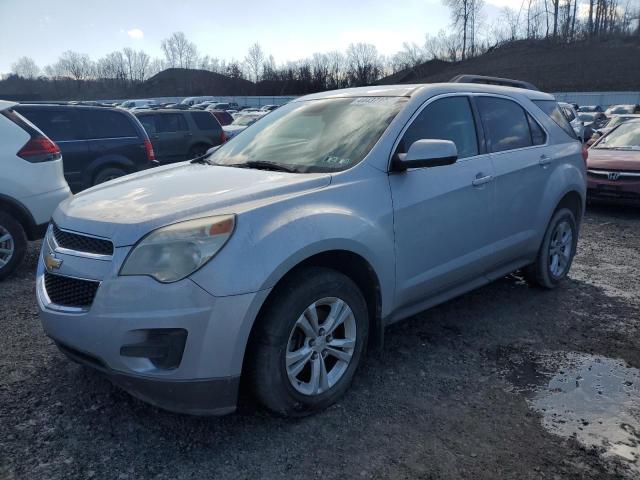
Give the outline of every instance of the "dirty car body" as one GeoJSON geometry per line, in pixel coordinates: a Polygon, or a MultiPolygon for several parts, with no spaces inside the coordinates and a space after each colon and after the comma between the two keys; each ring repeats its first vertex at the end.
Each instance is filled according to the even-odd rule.
{"type": "MultiPolygon", "coordinates": [[[[309,286],[327,292],[321,300],[331,307],[348,304],[340,344],[315,324],[313,338],[300,341],[311,370],[308,384],[313,386],[315,367],[327,369],[313,392],[304,390],[307,381],[288,369],[294,331],[287,344],[275,350],[287,352],[284,381],[293,406],[288,409],[269,399],[266,404],[282,413],[326,406],[351,375],[362,342],[379,342],[385,326],[535,262],[554,212],[563,206],[573,210],[577,223],[582,215],[586,192],[585,167],[579,143],[533,102],[553,102],[553,97],[542,92],[475,84],[436,84],[351,89],[306,96],[277,109],[213,153],[206,161],[172,165],[118,179],[82,193],[58,207],[43,245],[37,273],[37,294],[44,330],[69,357],[102,371],[135,396],[169,410],[199,414],[222,414],[234,411],[240,379],[250,364],[261,390],[261,367],[255,357],[272,337],[263,324],[287,294],[319,272],[333,281],[309,286]],[[432,109],[448,110],[458,108],[471,136],[459,137],[454,124],[452,141],[415,142],[420,148],[454,153],[429,169],[401,164],[412,155],[416,127],[432,109]],[[192,226],[197,234],[220,235],[215,252],[205,262],[179,276],[173,273],[182,266],[142,268],[156,247],[168,263],[183,255],[155,238],[174,239],[192,226]],[[524,116],[532,130],[522,144],[499,143],[486,130],[497,127],[490,108],[484,117],[479,113],[485,104],[497,104],[524,116]],[[340,133],[337,145],[325,134],[319,118],[340,133]],[[327,351],[341,358],[326,364],[318,363],[327,351]],[[319,157],[312,164],[301,158],[306,150],[319,157]],[[343,281],[351,295],[330,289],[343,281]],[[283,169],[264,160],[277,158],[287,167],[283,169]],[[358,123],[355,119],[369,116],[376,121],[358,123]]],[[[292,326],[304,320],[300,312],[292,312],[292,326]]],[[[273,365],[285,367],[284,355],[273,365]]]]}

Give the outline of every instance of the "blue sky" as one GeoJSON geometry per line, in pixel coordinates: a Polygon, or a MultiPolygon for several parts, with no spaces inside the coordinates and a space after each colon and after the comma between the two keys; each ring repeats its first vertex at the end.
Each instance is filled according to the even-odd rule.
{"type": "MultiPolygon", "coordinates": [[[[200,53],[220,58],[242,60],[251,44],[259,42],[267,54],[273,54],[277,63],[306,57],[313,53],[346,48],[349,43],[361,41],[375,44],[381,54],[390,54],[400,49],[403,41],[423,43],[426,32],[434,34],[450,25],[449,13],[439,0],[317,0],[313,1],[271,0],[172,0],[0,0],[0,73],[7,73],[18,56],[31,56],[40,67],[54,62],[64,50],[73,50],[88,54],[95,59],[107,53],[127,46],[144,50],[152,56],[161,56],[160,42],[174,31],[183,31],[189,39],[197,44],[200,53]]],[[[500,6],[509,5],[519,8],[523,0],[486,0],[489,17],[496,14],[500,6]]]]}

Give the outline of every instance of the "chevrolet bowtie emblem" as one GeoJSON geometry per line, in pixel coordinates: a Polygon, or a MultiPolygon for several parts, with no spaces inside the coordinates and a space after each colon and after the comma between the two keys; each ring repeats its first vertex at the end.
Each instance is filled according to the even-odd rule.
{"type": "Polygon", "coordinates": [[[63,260],[56,258],[55,255],[51,254],[47,254],[44,258],[44,262],[47,269],[50,270],[59,269],[63,262],[63,260]]]}

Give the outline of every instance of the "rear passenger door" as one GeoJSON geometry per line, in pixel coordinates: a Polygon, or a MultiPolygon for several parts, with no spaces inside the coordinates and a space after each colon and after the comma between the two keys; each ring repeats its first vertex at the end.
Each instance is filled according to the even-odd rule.
{"type": "Polygon", "coordinates": [[[397,306],[401,308],[420,303],[427,298],[449,291],[462,284],[481,284],[486,282],[484,275],[490,265],[492,255],[494,198],[493,169],[489,155],[484,152],[484,146],[477,132],[477,121],[467,95],[456,95],[437,99],[426,105],[410,124],[400,140],[396,153],[405,153],[412,143],[421,139],[441,139],[454,141],[458,150],[458,159],[453,165],[410,169],[405,172],[392,172],[389,177],[393,201],[396,250],[397,306]]]}
{"type": "Polygon", "coordinates": [[[177,113],[170,112],[158,114],[157,119],[158,137],[157,141],[160,150],[164,151],[164,158],[163,163],[168,163],[185,160],[187,155],[188,150],[192,135],[184,118],[182,113],[177,113]]]}
{"type": "Polygon", "coordinates": [[[539,206],[550,176],[550,167],[555,157],[554,150],[547,145],[547,134],[536,120],[517,101],[504,97],[478,95],[474,97],[484,129],[495,172],[496,212],[495,232],[496,238],[496,252],[494,270],[499,277],[503,270],[519,267],[524,262],[534,256],[538,248],[539,232],[535,229],[539,206]]]}
{"type": "Polygon", "coordinates": [[[194,143],[205,142],[210,146],[216,146],[222,144],[222,127],[216,118],[211,113],[204,111],[199,112],[191,112],[191,115],[197,129],[199,138],[194,138],[194,143]]]}

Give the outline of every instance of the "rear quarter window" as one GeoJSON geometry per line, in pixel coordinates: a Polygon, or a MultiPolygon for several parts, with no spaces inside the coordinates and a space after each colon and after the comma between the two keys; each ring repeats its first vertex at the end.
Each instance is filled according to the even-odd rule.
{"type": "Polygon", "coordinates": [[[88,136],[92,139],[118,138],[127,137],[138,137],[138,133],[131,119],[127,117],[124,113],[108,110],[89,110],[81,112],[89,131],[88,136]]]}
{"type": "Polygon", "coordinates": [[[47,135],[47,136],[55,141],[66,141],[79,140],[84,138],[84,131],[77,119],[76,115],[72,111],[63,109],[27,109],[21,110],[21,113],[47,135]]]}
{"type": "Polygon", "coordinates": [[[556,101],[552,100],[533,100],[533,102],[572,138],[577,140],[577,137],[566,116],[562,112],[556,101]]]}
{"type": "Polygon", "coordinates": [[[199,130],[204,130],[208,131],[215,130],[220,130],[221,126],[215,117],[211,114],[207,112],[192,112],[191,114],[194,121],[199,130]]]}
{"type": "Polygon", "coordinates": [[[157,133],[156,119],[154,115],[140,115],[136,117],[138,118],[146,132],[150,135],[157,133]]]}

